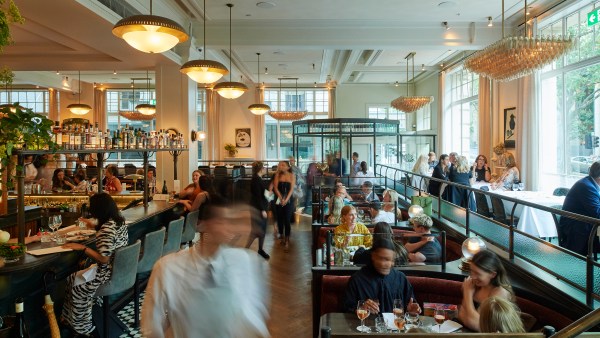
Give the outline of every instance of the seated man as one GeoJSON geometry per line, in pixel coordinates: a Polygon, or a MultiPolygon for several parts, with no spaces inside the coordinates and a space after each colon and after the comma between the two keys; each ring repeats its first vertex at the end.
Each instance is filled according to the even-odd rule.
{"type": "Polygon", "coordinates": [[[371,223],[375,224],[380,222],[393,223],[395,222],[395,217],[394,213],[386,211],[382,209],[382,204],[378,202],[374,202],[370,204],[371,223]]]}
{"type": "Polygon", "coordinates": [[[371,313],[376,314],[380,312],[392,312],[394,299],[401,299],[406,312],[422,312],[415,299],[412,286],[405,276],[401,271],[393,269],[396,254],[394,244],[388,239],[383,238],[377,240],[374,244],[371,251],[371,263],[363,267],[351,277],[346,290],[344,309],[348,312],[355,312],[358,301],[364,300],[371,313]]]}
{"type": "Polygon", "coordinates": [[[361,185],[361,189],[364,201],[366,202],[379,201],[379,197],[377,195],[373,190],[373,186],[372,182],[368,181],[366,181],[361,185]]]}
{"type": "MultiPolygon", "coordinates": [[[[420,262],[437,263],[441,262],[441,245],[434,236],[423,236],[421,237],[417,236],[415,237],[411,237],[405,245],[406,248],[409,252],[409,260],[412,262],[420,262]]],[[[433,222],[430,217],[424,214],[420,214],[413,217],[409,220],[416,234],[427,235],[431,234],[430,230],[433,224],[433,222]]]]}

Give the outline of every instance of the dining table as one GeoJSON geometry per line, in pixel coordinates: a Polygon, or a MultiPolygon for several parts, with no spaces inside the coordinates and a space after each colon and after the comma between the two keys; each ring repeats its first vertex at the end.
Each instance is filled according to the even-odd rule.
{"type": "MultiPolygon", "coordinates": [[[[515,210],[515,216],[519,217],[519,221],[517,225],[517,229],[536,237],[549,238],[558,236],[556,227],[552,213],[529,206],[518,204],[515,210]]],[[[505,190],[502,188],[492,190],[489,183],[478,183],[471,186],[479,189],[484,186],[490,187],[489,191],[498,195],[541,205],[547,207],[562,206],[566,196],[555,196],[546,192],[525,190],[519,191],[505,190]]],[[[514,205],[513,201],[503,200],[503,204],[507,215],[511,214],[514,205]]],[[[490,197],[486,195],[490,209],[492,208],[490,197]]]]}

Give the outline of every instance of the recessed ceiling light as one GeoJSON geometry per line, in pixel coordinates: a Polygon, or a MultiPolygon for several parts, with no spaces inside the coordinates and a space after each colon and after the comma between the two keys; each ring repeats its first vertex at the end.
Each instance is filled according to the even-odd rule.
{"type": "Polygon", "coordinates": [[[272,2],[268,2],[263,1],[255,3],[257,4],[255,5],[260,8],[272,8],[276,6],[276,4],[272,2]]]}
{"type": "Polygon", "coordinates": [[[284,53],[284,52],[277,50],[279,51],[274,51],[273,54],[278,55],[283,55],[284,53]]]}

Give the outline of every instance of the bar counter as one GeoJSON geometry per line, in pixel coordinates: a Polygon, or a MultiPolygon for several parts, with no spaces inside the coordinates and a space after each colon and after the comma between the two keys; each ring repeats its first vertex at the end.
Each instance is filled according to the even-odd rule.
{"type": "MultiPolygon", "coordinates": [[[[80,260],[86,256],[80,251],[71,251],[35,257],[26,253],[20,260],[14,263],[9,263],[0,269],[0,315],[10,315],[14,313],[14,300],[18,297],[24,297],[25,319],[30,331],[31,337],[48,337],[47,318],[42,307],[44,300],[44,274],[51,271],[55,276],[55,284],[50,293],[55,303],[55,311],[58,319],[61,311],[65,292],[66,277],[79,269],[80,260]]],[[[173,210],[176,205],[165,201],[151,201],[146,209],[141,205],[122,211],[127,222],[130,244],[141,238],[147,233],[166,225],[176,216],[173,210]]],[[[42,243],[36,242],[27,245],[28,250],[38,249],[42,247],[42,243]]],[[[95,237],[82,243],[94,248],[95,237]]],[[[67,226],[71,224],[63,224],[67,226]]]]}

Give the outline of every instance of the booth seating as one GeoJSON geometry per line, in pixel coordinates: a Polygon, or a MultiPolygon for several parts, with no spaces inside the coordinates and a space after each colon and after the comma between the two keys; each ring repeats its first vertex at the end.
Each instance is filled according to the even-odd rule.
{"type": "MultiPolygon", "coordinates": [[[[458,281],[416,276],[406,276],[413,287],[416,300],[422,306],[424,302],[428,302],[452,304],[460,305],[462,301],[462,283],[458,281]]],[[[535,300],[522,297],[517,293],[516,302],[522,312],[526,313],[534,317],[537,321],[532,325],[531,331],[536,331],[547,325],[553,326],[557,330],[562,329],[574,321],[559,312],[554,310],[550,307],[539,304],[535,300]]],[[[326,275],[322,276],[320,304],[320,311],[319,316],[332,312],[344,312],[343,305],[346,287],[351,276],[343,276],[326,275]]]]}
{"type": "Polygon", "coordinates": [[[166,231],[165,227],[161,227],[159,230],[148,233],[144,236],[143,247],[141,252],[141,256],[138,262],[134,288],[134,327],[139,327],[139,320],[140,316],[139,309],[139,301],[141,290],[142,278],[151,272],[154,265],[162,256],[163,246],[166,231]]]}
{"type": "Polygon", "coordinates": [[[128,327],[118,319],[115,313],[112,313],[110,308],[109,297],[131,289],[134,285],[136,277],[138,259],[140,251],[141,241],[137,240],[134,244],[120,248],[115,251],[114,258],[112,265],[113,270],[110,279],[107,283],[101,285],[96,291],[95,296],[103,298],[103,326],[98,328],[99,333],[106,338],[118,336],[120,333],[115,335],[110,333],[111,322],[115,323],[125,331],[128,327]]]}
{"type": "Polygon", "coordinates": [[[180,247],[184,223],[184,217],[180,217],[179,219],[171,221],[168,226],[167,231],[167,237],[165,242],[163,248],[162,256],[165,256],[171,253],[179,251],[180,247]]]}

